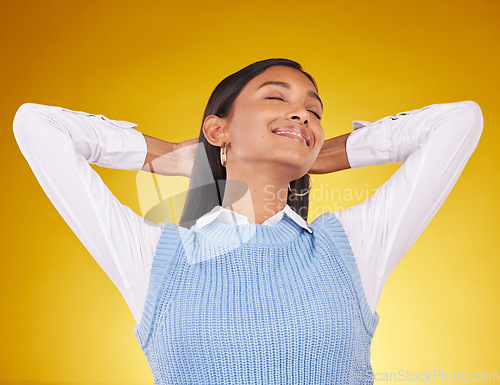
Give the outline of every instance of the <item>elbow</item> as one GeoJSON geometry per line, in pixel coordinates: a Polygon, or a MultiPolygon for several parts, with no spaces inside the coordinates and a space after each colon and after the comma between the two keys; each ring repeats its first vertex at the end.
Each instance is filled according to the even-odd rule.
{"type": "Polygon", "coordinates": [[[484,122],[482,111],[479,105],[473,101],[469,100],[465,101],[457,102],[455,111],[459,125],[463,129],[463,134],[467,137],[469,142],[473,145],[473,149],[475,149],[478,143],[482,133],[484,122]]]}
{"type": "Polygon", "coordinates": [[[40,104],[32,103],[24,103],[17,110],[13,120],[13,131],[16,141],[20,146],[28,143],[34,140],[33,134],[35,130],[33,129],[39,125],[37,122],[40,113],[38,108],[40,104]]]}

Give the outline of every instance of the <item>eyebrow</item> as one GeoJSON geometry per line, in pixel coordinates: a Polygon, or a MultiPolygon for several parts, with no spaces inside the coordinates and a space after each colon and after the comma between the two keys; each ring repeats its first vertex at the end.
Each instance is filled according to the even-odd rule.
{"type": "MultiPolygon", "coordinates": [[[[283,87],[289,89],[292,87],[289,83],[278,81],[267,81],[263,83],[256,89],[259,89],[265,86],[270,85],[275,85],[283,87]]],[[[323,103],[319,96],[315,92],[311,91],[308,91],[308,96],[312,97],[316,99],[320,102],[321,106],[322,110],[323,108],[323,103]]]]}

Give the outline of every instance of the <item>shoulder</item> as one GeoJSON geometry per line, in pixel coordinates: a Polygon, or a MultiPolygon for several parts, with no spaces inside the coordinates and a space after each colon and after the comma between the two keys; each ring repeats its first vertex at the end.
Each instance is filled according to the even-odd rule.
{"type": "Polygon", "coordinates": [[[343,226],[338,218],[335,213],[327,212],[322,214],[314,220],[312,221],[310,225],[313,229],[313,230],[317,230],[321,232],[328,232],[326,233],[337,232],[343,233],[345,234],[343,226]]]}
{"type": "Polygon", "coordinates": [[[334,243],[337,247],[344,248],[343,244],[350,249],[349,241],[347,235],[343,226],[341,222],[335,213],[327,212],[319,216],[312,222],[310,226],[315,234],[319,235],[323,238],[327,239],[329,242],[334,243]]]}
{"type": "Polygon", "coordinates": [[[193,228],[188,229],[173,222],[162,222],[157,225],[162,227],[161,234],[159,240],[158,246],[163,245],[163,246],[176,244],[187,237],[190,232],[192,234],[193,228]]]}

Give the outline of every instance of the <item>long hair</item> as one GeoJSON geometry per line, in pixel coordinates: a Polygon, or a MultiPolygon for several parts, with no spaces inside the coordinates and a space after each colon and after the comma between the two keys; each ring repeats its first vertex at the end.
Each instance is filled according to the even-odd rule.
{"type": "MultiPolygon", "coordinates": [[[[199,140],[204,146],[198,144],[187,195],[179,225],[188,228],[195,224],[196,220],[213,209],[216,205],[222,205],[227,177],[225,168],[220,161],[220,147],[212,145],[207,141],[203,132],[203,124],[207,116],[212,114],[222,118],[229,114],[235,100],[247,83],[271,66],[286,66],[294,68],[300,71],[309,78],[318,91],[317,85],[312,76],[303,71],[300,64],[291,60],[280,58],[272,58],[253,63],[223,79],[216,87],[209,98],[203,117],[199,136],[199,140]]],[[[309,194],[302,196],[297,196],[288,191],[287,204],[306,221],[308,216],[309,194]]],[[[290,182],[290,188],[295,192],[300,193],[307,190],[309,185],[309,178],[307,174],[300,178],[290,182]]]]}

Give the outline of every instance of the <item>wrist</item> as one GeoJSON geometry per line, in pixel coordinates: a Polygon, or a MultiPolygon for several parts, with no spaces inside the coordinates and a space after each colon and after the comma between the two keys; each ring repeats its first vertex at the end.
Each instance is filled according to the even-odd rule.
{"type": "Polygon", "coordinates": [[[143,134],[147,145],[147,153],[142,170],[163,175],[177,175],[176,170],[179,163],[177,159],[178,151],[174,151],[178,148],[178,143],[169,142],[143,134]]]}
{"type": "Polygon", "coordinates": [[[351,168],[350,167],[347,157],[346,148],[346,141],[350,134],[348,133],[324,141],[323,145],[317,158],[310,171],[311,173],[318,174],[324,174],[351,168]]]}

